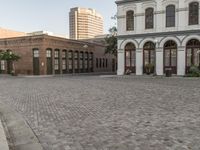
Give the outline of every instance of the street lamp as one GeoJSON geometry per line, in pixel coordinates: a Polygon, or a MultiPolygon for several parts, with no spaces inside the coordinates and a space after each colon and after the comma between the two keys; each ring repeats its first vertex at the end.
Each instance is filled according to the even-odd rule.
{"type": "Polygon", "coordinates": [[[157,57],[156,52],[158,41],[159,40],[155,38],[154,41],[155,46],[154,55],[154,76],[158,75],[157,74],[156,69],[156,59],[157,57]]]}

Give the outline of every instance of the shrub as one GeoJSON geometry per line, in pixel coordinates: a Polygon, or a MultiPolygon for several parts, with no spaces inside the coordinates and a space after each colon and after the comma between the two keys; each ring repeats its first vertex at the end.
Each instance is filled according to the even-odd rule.
{"type": "Polygon", "coordinates": [[[198,67],[196,66],[191,66],[189,70],[189,74],[186,76],[191,77],[200,77],[200,71],[198,67]]]}

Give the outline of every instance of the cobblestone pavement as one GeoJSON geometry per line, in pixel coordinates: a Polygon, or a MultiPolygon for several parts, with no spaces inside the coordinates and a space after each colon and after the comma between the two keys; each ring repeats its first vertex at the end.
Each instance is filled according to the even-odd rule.
{"type": "Polygon", "coordinates": [[[13,109],[20,113],[26,120],[36,134],[45,150],[200,150],[200,79],[172,78],[119,77],[105,78],[97,76],[79,76],[73,77],[70,76],[66,77],[26,78],[16,78],[0,77],[0,101],[7,104],[13,109]]]}

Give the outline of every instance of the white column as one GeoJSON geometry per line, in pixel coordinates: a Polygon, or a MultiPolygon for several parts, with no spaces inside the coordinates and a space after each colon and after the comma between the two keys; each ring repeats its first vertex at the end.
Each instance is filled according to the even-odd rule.
{"type": "Polygon", "coordinates": [[[184,74],[185,76],[185,62],[186,64],[185,57],[186,59],[185,52],[185,47],[180,47],[178,48],[177,61],[177,75],[183,76],[184,74]]]}
{"type": "Polygon", "coordinates": [[[163,67],[164,69],[163,62],[163,49],[161,48],[156,48],[156,74],[159,75],[163,75],[163,67]]]}
{"type": "Polygon", "coordinates": [[[124,75],[125,67],[125,59],[124,61],[125,57],[124,50],[122,49],[118,49],[118,62],[117,75],[124,75]]]}
{"type": "Polygon", "coordinates": [[[136,75],[142,75],[143,73],[143,56],[142,49],[136,49],[136,75]]]}

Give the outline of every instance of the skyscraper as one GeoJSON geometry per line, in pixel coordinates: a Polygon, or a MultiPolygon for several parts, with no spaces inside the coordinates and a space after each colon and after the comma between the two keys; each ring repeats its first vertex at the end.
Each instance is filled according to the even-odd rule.
{"type": "Polygon", "coordinates": [[[103,34],[103,17],[93,9],[74,7],[76,8],[71,8],[70,12],[69,13],[69,30],[70,38],[73,39],[83,39],[92,38],[97,35],[103,34]]]}

